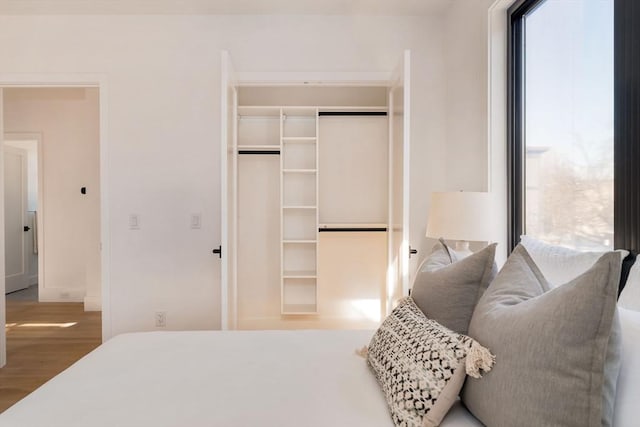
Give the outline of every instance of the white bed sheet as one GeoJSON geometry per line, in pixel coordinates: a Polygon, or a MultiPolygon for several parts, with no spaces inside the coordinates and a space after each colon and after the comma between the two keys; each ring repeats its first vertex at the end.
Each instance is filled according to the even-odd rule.
{"type": "MultiPolygon", "coordinates": [[[[393,427],[384,397],[365,361],[355,354],[355,349],[369,342],[373,331],[276,331],[204,332],[160,332],[125,334],[112,339],[0,415],[0,427],[104,427],[124,426],[129,427],[198,426],[245,427],[253,426],[270,427],[331,427],[344,426],[393,427]]],[[[442,427],[482,426],[458,402],[444,420],[442,427]]]]}
{"type": "Polygon", "coordinates": [[[621,367],[617,383],[615,407],[613,423],[614,427],[628,427],[640,425],[638,418],[638,405],[640,398],[640,312],[618,308],[622,331],[622,356],[621,367]]]}

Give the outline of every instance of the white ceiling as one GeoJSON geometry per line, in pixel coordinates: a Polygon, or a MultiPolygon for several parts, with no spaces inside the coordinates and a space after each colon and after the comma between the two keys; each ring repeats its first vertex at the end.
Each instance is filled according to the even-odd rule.
{"type": "Polygon", "coordinates": [[[331,15],[427,15],[437,13],[447,8],[454,0],[0,0],[0,14],[160,14],[308,14],[331,15]]]}

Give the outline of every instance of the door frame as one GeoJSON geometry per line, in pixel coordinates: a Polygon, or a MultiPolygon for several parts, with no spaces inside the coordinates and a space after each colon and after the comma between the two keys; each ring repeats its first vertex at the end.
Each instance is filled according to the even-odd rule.
{"type": "MultiPolygon", "coordinates": [[[[233,60],[228,50],[221,50],[221,112],[227,111],[226,106],[228,99],[226,95],[227,84],[233,80],[235,88],[258,86],[360,86],[373,86],[390,88],[399,77],[394,70],[388,71],[330,72],[245,72],[239,71],[233,67],[233,60]],[[233,77],[228,74],[230,69],[234,71],[233,77]]],[[[237,296],[235,284],[228,283],[229,275],[224,271],[228,266],[225,260],[221,264],[220,287],[221,306],[220,311],[221,330],[226,330],[237,324],[237,296]],[[229,307],[231,303],[234,310],[230,318],[229,307]],[[233,286],[233,293],[229,293],[229,286],[233,286]]],[[[229,131],[236,132],[237,137],[237,129],[226,129],[224,123],[225,117],[221,117],[221,181],[221,241],[227,243],[229,238],[228,231],[225,227],[228,223],[227,215],[229,211],[228,198],[224,196],[229,188],[227,176],[227,167],[222,164],[227,162],[227,139],[229,131]]],[[[409,246],[409,231],[406,227],[403,231],[403,244],[406,248],[406,259],[401,260],[402,277],[400,283],[403,295],[408,293],[409,246]]],[[[403,215],[403,220],[409,225],[409,181],[408,178],[402,194],[406,197],[403,215]]],[[[410,117],[405,117],[402,124],[406,126],[403,143],[404,147],[410,147],[410,117]]],[[[410,64],[411,50],[402,50],[400,60],[403,65],[407,67],[406,71],[410,73],[410,64]]],[[[404,167],[409,171],[409,151],[403,158],[404,167]]],[[[410,106],[410,96],[405,97],[404,106],[410,106]]],[[[407,83],[406,93],[410,93],[410,79],[407,83]]],[[[223,243],[222,248],[224,258],[225,247],[223,243]]],[[[237,258],[235,252],[233,257],[234,263],[237,258]]],[[[234,194],[233,201],[238,201],[234,194]]],[[[385,301],[390,308],[390,301],[385,301]]],[[[234,121],[236,127],[238,122],[234,121]]]]}
{"type": "Polygon", "coordinates": [[[38,132],[4,132],[3,137],[3,144],[7,141],[37,141],[37,157],[38,155],[37,170],[38,187],[37,202],[38,206],[37,213],[37,222],[36,227],[38,235],[37,237],[38,241],[38,275],[37,277],[39,294],[44,285],[45,278],[44,271],[44,251],[45,231],[43,226],[44,210],[44,171],[43,158],[42,133],[38,132]]]}
{"type": "MultiPolygon", "coordinates": [[[[100,203],[101,267],[102,341],[108,340],[112,335],[110,293],[110,232],[109,203],[109,178],[110,174],[108,157],[109,151],[108,128],[108,80],[106,74],[86,73],[0,73],[0,143],[4,138],[3,114],[2,110],[4,103],[1,89],[8,88],[97,88],[99,93],[99,143],[100,165],[100,203]]],[[[4,241],[4,202],[3,193],[4,181],[3,174],[0,174],[0,227],[0,240],[4,241]]],[[[6,364],[6,339],[5,328],[0,328],[0,368],[6,364]]],[[[4,295],[5,288],[4,271],[4,247],[0,244],[0,276],[0,291],[4,295]]],[[[6,322],[6,315],[5,298],[0,300],[0,322],[6,322]]],[[[0,149],[0,168],[4,161],[4,157],[0,149]]]]}

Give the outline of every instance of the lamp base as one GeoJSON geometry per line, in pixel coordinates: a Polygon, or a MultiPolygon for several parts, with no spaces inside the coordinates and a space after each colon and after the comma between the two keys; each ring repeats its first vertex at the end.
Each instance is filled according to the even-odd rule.
{"type": "Polygon", "coordinates": [[[469,248],[469,243],[468,241],[458,240],[455,245],[455,251],[458,256],[464,258],[468,256],[473,254],[473,253],[469,248]]]}

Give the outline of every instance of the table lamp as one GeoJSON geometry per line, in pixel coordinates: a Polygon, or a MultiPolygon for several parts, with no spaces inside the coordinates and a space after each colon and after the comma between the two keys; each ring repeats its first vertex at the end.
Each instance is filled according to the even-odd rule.
{"type": "Polygon", "coordinates": [[[426,237],[437,239],[441,237],[447,240],[452,240],[456,241],[455,251],[464,256],[471,254],[469,247],[469,241],[491,241],[492,230],[491,203],[489,193],[485,192],[473,192],[460,191],[456,192],[432,192],[426,231],[426,237]]]}

